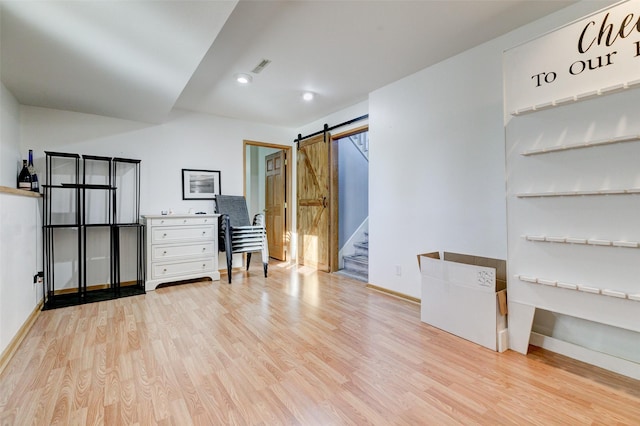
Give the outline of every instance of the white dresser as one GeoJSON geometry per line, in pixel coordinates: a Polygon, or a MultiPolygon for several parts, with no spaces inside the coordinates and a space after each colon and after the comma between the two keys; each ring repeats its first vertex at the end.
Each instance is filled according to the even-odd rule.
{"type": "Polygon", "coordinates": [[[220,274],[218,268],[218,214],[202,215],[144,215],[143,219],[146,226],[146,278],[145,287],[147,291],[155,289],[159,284],[184,280],[207,277],[213,280],[220,280],[220,274]]]}

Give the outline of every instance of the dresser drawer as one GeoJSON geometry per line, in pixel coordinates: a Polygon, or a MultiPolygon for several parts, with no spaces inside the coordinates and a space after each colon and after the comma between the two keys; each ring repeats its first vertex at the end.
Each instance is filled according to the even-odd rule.
{"type": "Polygon", "coordinates": [[[197,227],[151,227],[151,240],[152,244],[177,242],[196,241],[211,241],[214,237],[214,226],[201,226],[197,227]]]}
{"type": "Polygon", "coordinates": [[[169,263],[152,263],[152,278],[155,279],[166,277],[186,275],[193,274],[197,274],[214,270],[214,258],[209,258],[200,260],[192,261],[169,263]]]}
{"type": "Polygon", "coordinates": [[[171,261],[175,259],[201,257],[214,256],[214,246],[213,242],[205,242],[198,244],[164,245],[156,245],[152,246],[151,255],[151,259],[153,262],[162,261],[171,261]]]}
{"type": "Polygon", "coordinates": [[[169,217],[165,218],[154,218],[149,220],[149,224],[152,226],[172,226],[195,225],[207,225],[217,223],[217,217],[178,217],[176,218],[169,217]]]}

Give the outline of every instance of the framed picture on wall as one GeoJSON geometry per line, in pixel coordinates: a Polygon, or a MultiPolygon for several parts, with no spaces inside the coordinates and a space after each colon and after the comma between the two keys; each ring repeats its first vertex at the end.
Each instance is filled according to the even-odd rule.
{"type": "Polygon", "coordinates": [[[183,200],[213,200],[216,195],[221,193],[220,171],[191,169],[182,169],[182,195],[183,200]]]}

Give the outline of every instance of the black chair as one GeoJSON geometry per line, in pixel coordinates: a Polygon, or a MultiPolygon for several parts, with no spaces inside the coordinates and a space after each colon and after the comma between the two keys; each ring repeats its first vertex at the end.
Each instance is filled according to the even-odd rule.
{"type": "Polygon", "coordinates": [[[250,221],[245,196],[216,195],[216,213],[220,214],[219,221],[219,250],[226,252],[228,283],[232,282],[232,259],[234,253],[247,253],[247,264],[246,268],[248,271],[252,252],[261,251],[262,257],[264,276],[267,277],[268,262],[269,256],[264,214],[255,214],[252,224],[250,221]]]}

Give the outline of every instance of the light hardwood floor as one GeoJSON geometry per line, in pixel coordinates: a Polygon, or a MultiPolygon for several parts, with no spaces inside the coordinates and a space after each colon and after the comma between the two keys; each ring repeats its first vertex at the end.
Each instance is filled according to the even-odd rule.
{"type": "Polygon", "coordinates": [[[405,425],[486,424],[640,424],[640,383],[536,348],[527,357],[510,351],[500,355],[421,323],[418,305],[368,289],[361,282],[273,262],[266,280],[257,261],[249,274],[234,271],[233,284],[202,282],[164,288],[139,296],[43,312],[0,378],[0,421],[2,425],[98,424],[181,425],[264,424],[339,425],[346,424],[405,425]]]}

